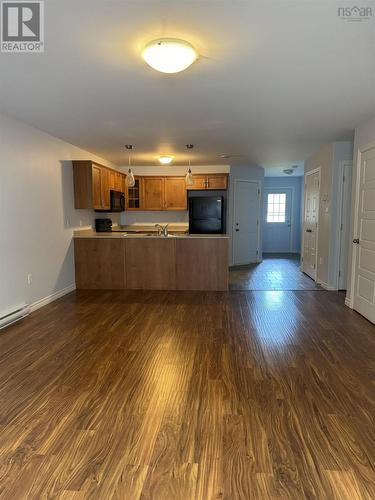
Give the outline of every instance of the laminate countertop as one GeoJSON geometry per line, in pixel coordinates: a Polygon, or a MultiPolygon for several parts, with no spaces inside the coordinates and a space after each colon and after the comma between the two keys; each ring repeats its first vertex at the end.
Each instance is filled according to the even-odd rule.
{"type": "Polygon", "coordinates": [[[135,238],[140,239],[162,239],[166,238],[185,239],[205,239],[203,238],[212,239],[228,239],[230,235],[226,234],[188,234],[180,232],[172,232],[166,237],[162,236],[158,236],[157,232],[151,232],[142,233],[138,232],[134,233],[124,231],[124,232],[117,230],[113,232],[97,232],[92,229],[85,229],[83,230],[75,230],[73,235],[75,239],[86,238],[92,238],[111,239],[122,238],[131,239],[135,238]]]}

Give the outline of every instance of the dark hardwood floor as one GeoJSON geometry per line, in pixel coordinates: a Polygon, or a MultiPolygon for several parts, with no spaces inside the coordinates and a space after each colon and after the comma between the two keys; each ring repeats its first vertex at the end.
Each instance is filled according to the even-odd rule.
{"type": "Polygon", "coordinates": [[[375,327],[343,305],[344,296],[333,292],[271,292],[81,292],[70,295],[36,312],[26,319],[0,332],[0,499],[7,499],[200,499],[323,499],[375,499],[374,451],[375,327]]]}

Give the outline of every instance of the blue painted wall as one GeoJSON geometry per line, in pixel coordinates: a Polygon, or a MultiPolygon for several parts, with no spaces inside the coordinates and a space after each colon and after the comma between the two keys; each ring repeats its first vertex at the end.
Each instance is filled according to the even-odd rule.
{"type": "MultiPolygon", "coordinates": [[[[290,187],[294,188],[294,194],[292,218],[291,221],[293,230],[292,245],[292,252],[300,253],[301,249],[301,235],[302,217],[303,195],[303,191],[304,185],[302,176],[298,177],[264,177],[264,189],[271,188],[273,189],[290,187]]],[[[263,216],[263,227],[265,224],[263,216]]]]}

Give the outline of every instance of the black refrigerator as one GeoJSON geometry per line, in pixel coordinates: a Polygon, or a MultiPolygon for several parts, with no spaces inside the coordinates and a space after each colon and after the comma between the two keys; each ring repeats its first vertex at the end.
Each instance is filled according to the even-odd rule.
{"type": "Polygon", "coordinates": [[[219,234],[225,232],[225,227],[224,196],[195,196],[193,197],[189,197],[189,234],[219,234]]]}

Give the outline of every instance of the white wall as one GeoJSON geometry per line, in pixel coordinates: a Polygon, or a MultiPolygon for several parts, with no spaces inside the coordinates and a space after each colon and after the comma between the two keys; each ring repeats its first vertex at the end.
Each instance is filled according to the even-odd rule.
{"type": "MultiPolygon", "coordinates": [[[[188,223],[188,211],[125,211],[121,216],[121,225],[140,224],[171,223],[188,223]]],[[[132,167],[133,175],[151,176],[155,175],[170,176],[184,176],[187,172],[188,166],[172,166],[136,166],[132,167]]],[[[230,169],[230,165],[212,165],[206,166],[191,166],[192,174],[207,173],[229,173],[230,169]]],[[[124,166],[120,168],[126,174],[128,170],[128,167],[124,166]]]]}
{"type": "Polygon", "coordinates": [[[71,159],[94,159],[103,165],[114,166],[107,162],[85,151],[16,120],[0,115],[0,212],[1,216],[0,237],[0,314],[15,306],[27,303],[32,304],[74,285],[74,272],[72,239],[73,229],[82,226],[92,225],[96,214],[92,211],[84,210],[74,210],[72,169],[71,159]],[[32,284],[28,285],[26,276],[32,273],[32,284]]]}
{"type": "MultiPolygon", "coordinates": [[[[235,180],[239,179],[259,181],[260,185],[261,193],[263,193],[264,173],[264,168],[257,165],[252,165],[246,166],[232,166],[230,170],[229,185],[228,208],[228,218],[227,231],[230,236],[230,244],[229,259],[230,265],[233,265],[232,245],[233,239],[233,228],[234,206],[234,190],[235,180]]],[[[261,258],[262,252],[262,227],[260,224],[260,238],[259,255],[261,258]]],[[[261,221],[261,212],[262,208],[260,208],[259,217],[261,221]]],[[[262,207],[263,203],[261,199],[260,207],[262,207]]]]}
{"type": "Polygon", "coordinates": [[[351,212],[351,226],[349,244],[348,273],[347,300],[346,303],[353,307],[353,299],[351,291],[352,281],[352,273],[353,247],[352,240],[359,236],[354,234],[355,203],[355,196],[357,185],[357,181],[358,167],[357,163],[358,159],[358,150],[363,147],[371,144],[375,144],[375,116],[356,127],[355,132],[354,139],[353,162],[352,189],[351,212]]]}
{"type": "Polygon", "coordinates": [[[337,285],[338,262],[337,261],[337,246],[338,242],[337,233],[338,218],[337,205],[339,186],[338,169],[341,161],[352,160],[353,143],[347,141],[327,144],[305,161],[305,173],[320,167],[321,173],[319,220],[318,263],[317,272],[317,281],[329,289],[335,289],[337,285]]]}

